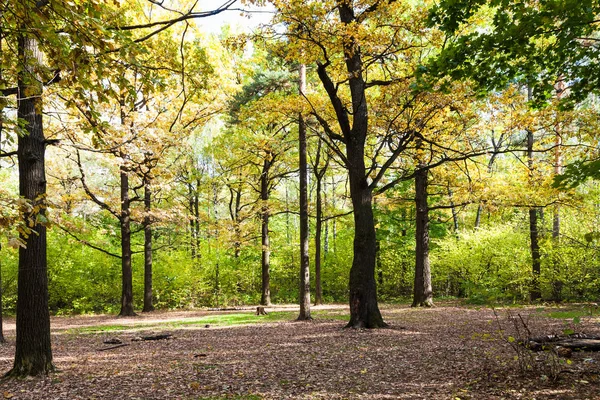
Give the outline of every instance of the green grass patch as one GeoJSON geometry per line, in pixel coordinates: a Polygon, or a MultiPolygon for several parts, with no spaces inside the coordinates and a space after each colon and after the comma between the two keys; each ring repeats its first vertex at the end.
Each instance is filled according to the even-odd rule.
{"type": "MultiPolygon", "coordinates": [[[[69,334],[106,333],[126,331],[136,331],[160,328],[161,329],[174,329],[186,327],[205,327],[206,325],[223,327],[228,326],[281,322],[291,321],[296,319],[298,315],[298,311],[274,311],[262,316],[257,316],[253,312],[220,314],[210,315],[199,318],[176,320],[159,323],[138,323],[130,325],[114,324],[116,325],[100,325],[70,329],[65,332],[69,334]]],[[[323,310],[311,312],[313,318],[318,319],[348,320],[349,316],[346,312],[323,310]]]]}
{"type": "Polygon", "coordinates": [[[583,317],[596,317],[600,316],[600,309],[595,306],[590,306],[588,307],[569,308],[550,310],[552,311],[542,308],[535,309],[537,312],[542,313],[551,318],[560,319],[570,319],[577,320],[583,317]]]}

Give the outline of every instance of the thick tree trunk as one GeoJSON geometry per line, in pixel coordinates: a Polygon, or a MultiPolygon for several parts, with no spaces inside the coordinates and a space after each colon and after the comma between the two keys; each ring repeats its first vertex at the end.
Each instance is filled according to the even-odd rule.
{"type": "MultiPolygon", "coordinates": [[[[376,328],[386,326],[378,309],[375,276],[376,246],[374,221],[372,207],[372,195],[370,190],[367,186],[364,174],[358,174],[354,171],[350,173],[351,194],[354,211],[355,234],[354,243],[354,256],[349,278],[350,302],[350,320],[347,325],[348,327],[363,328],[376,328]]],[[[348,157],[359,164],[364,158],[348,157]]]]}
{"type": "Polygon", "coordinates": [[[154,310],[153,302],[152,273],[152,232],[150,212],[151,210],[151,189],[148,181],[146,181],[144,185],[144,198],[145,214],[143,224],[144,222],[144,299],[143,312],[149,312],[154,310]]]}
{"type": "Polygon", "coordinates": [[[19,188],[21,196],[32,204],[32,209],[23,209],[25,226],[30,227],[32,231],[20,235],[26,246],[19,249],[18,283],[16,327],[16,348],[13,368],[8,374],[12,376],[22,376],[46,374],[54,370],[50,334],[50,322],[48,306],[47,250],[45,215],[46,208],[45,143],[42,114],[42,85],[37,76],[42,57],[35,39],[22,36],[18,40],[19,66],[24,69],[20,72],[18,86],[18,118],[23,122],[27,134],[18,137],[19,188]]]}
{"type": "Polygon", "coordinates": [[[355,233],[353,251],[354,256],[349,278],[350,304],[350,320],[346,327],[365,328],[375,328],[388,326],[384,322],[378,307],[375,276],[376,252],[376,240],[374,219],[372,207],[372,194],[367,181],[364,159],[364,135],[362,140],[354,140],[347,144],[347,156],[350,166],[349,171],[350,191],[354,213],[355,233]]]}
{"type": "MultiPolygon", "coordinates": [[[[326,72],[327,64],[319,64],[317,71],[332,103],[343,137],[346,148],[346,165],[349,179],[355,227],[354,248],[354,256],[350,272],[349,289],[350,321],[347,326],[358,328],[376,328],[385,326],[378,307],[375,277],[376,243],[374,218],[372,207],[372,188],[369,184],[365,162],[365,146],[369,126],[368,119],[368,109],[366,99],[366,84],[363,77],[363,67],[360,43],[351,36],[342,43],[348,77],[347,82],[351,98],[351,110],[349,111],[338,96],[338,88],[326,72]]],[[[338,2],[338,10],[341,22],[349,27],[357,23],[353,2],[338,2]]]]}
{"type": "Polygon", "coordinates": [[[262,281],[261,304],[266,306],[271,305],[270,290],[270,254],[269,231],[269,222],[270,212],[268,204],[269,196],[268,174],[270,167],[270,161],[265,159],[263,163],[263,171],[261,175],[261,199],[262,203],[261,210],[261,240],[262,246],[261,269],[262,281]]]}
{"type": "Polygon", "coordinates": [[[417,307],[422,306],[429,307],[433,306],[431,276],[429,257],[429,235],[428,194],[427,190],[428,180],[428,169],[423,169],[424,165],[419,165],[418,169],[415,174],[415,190],[416,220],[416,256],[415,275],[413,299],[412,307],[417,307]]]}
{"type": "MultiPolygon", "coordinates": [[[[119,316],[135,316],[133,304],[132,269],[131,237],[130,218],[130,209],[129,186],[128,173],[126,168],[123,164],[120,168],[120,178],[121,182],[120,186],[121,194],[121,214],[119,219],[121,230],[122,280],[122,289],[121,308],[119,316]]],[[[125,162],[125,157],[122,157],[122,161],[125,162]]]]}
{"type": "MultiPolygon", "coordinates": [[[[300,112],[299,117],[299,203],[300,221],[300,272],[299,299],[300,311],[297,320],[311,320],[310,307],[310,283],[309,260],[309,228],[308,213],[307,154],[306,124],[303,116],[300,112]]],[[[306,67],[302,64],[299,68],[299,86],[300,94],[304,94],[306,83],[306,67]]]]}

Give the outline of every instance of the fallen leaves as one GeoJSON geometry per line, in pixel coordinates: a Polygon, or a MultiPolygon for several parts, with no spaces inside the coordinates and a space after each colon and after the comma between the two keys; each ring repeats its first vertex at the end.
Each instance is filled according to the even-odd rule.
{"type": "MultiPolygon", "coordinates": [[[[53,335],[55,362],[61,373],[45,378],[1,382],[4,398],[29,400],[58,399],[167,399],[290,399],[481,399],[554,398],[585,399],[597,396],[600,359],[596,353],[573,353],[572,364],[564,364],[572,373],[564,374],[555,382],[535,375],[523,376],[518,372],[511,348],[505,340],[499,340],[496,325],[487,322],[494,317],[490,310],[444,307],[417,311],[402,307],[382,307],[384,316],[391,325],[390,329],[368,330],[343,329],[344,321],[316,320],[309,323],[290,322],[208,329],[203,326],[172,331],[176,339],[132,342],[126,347],[98,353],[94,348],[107,337],[102,333],[70,334],[65,332],[70,326],[83,324],[79,318],[58,320],[63,324],[53,335]]],[[[531,331],[542,334],[561,330],[561,321],[547,318],[532,319],[531,331]]],[[[0,369],[9,370],[14,354],[14,345],[0,346],[0,369]]],[[[158,321],[150,328],[156,331],[122,332],[123,342],[134,336],[157,335],[163,322],[158,321]]],[[[165,321],[185,317],[185,312],[160,315],[165,321]]],[[[591,323],[586,331],[591,334],[599,327],[591,323]]],[[[14,344],[14,332],[6,332],[9,342],[14,344]]],[[[101,317],[102,323],[115,322],[101,317]]],[[[99,323],[92,319],[89,324],[99,323]]]]}

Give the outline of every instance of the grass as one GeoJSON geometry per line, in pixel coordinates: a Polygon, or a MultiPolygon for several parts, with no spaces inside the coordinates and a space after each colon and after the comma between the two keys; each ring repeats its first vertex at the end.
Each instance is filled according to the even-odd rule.
{"type": "Polygon", "coordinates": [[[600,308],[596,306],[591,306],[587,306],[571,307],[549,311],[542,307],[536,309],[537,312],[542,313],[551,318],[560,319],[571,319],[575,320],[584,317],[596,317],[600,316],[600,308]]]}
{"type": "MultiPolygon", "coordinates": [[[[242,325],[293,321],[299,314],[295,311],[275,311],[262,316],[258,316],[251,312],[243,313],[233,313],[212,315],[199,318],[176,320],[159,323],[142,323],[127,325],[120,324],[110,325],[101,325],[77,328],[67,330],[66,333],[71,334],[104,333],[126,331],[136,331],[154,328],[169,329],[173,329],[189,327],[197,327],[201,328],[207,325],[220,327],[242,325]]],[[[311,312],[314,319],[329,319],[346,321],[348,318],[347,312],[325,310],[311,312]]]]}

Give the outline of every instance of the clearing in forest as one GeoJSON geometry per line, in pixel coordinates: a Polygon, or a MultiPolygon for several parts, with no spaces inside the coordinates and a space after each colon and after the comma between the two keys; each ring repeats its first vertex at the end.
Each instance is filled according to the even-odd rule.
{"type": "MultiPolygon", "coordinates": [[[[346,306],[313,307],[314,320],[310,322],[292,322],[298,312],[294,307],[270,307],[266,316],[255,316],[254,310],[153,312],[136,318],[119,318],[104,316],[54,317],[52,339],[55,363],[60,372],[41,378],[0,381],[0,393],[7,399],[278,399],[286,398],[321,399],[600,399],[600,352],[574,352],[570,358],[557,357],[553,351],[529,352],[515,344],[522,337],[573,332],[600,335],[600,322],[597,309],[582,305],[563,307],[534,307],[505,309],[475,308],[446,305],[431,309],[414,309],[398,306],[383,306],[382,311],[390,329],[366,330],[343,329],[349,314],[346,306]],[[170,333],[172,338],[162,340],[131,341],[135,338],[170,333]],[[119,339],[123,345],[105,344],[108,339],[119,339]]],[[[10,369],[14,355],[14,322],[9,319],[6,334],[9,343],[0,346],[0,367],[4,372],[10,369]]]]}

